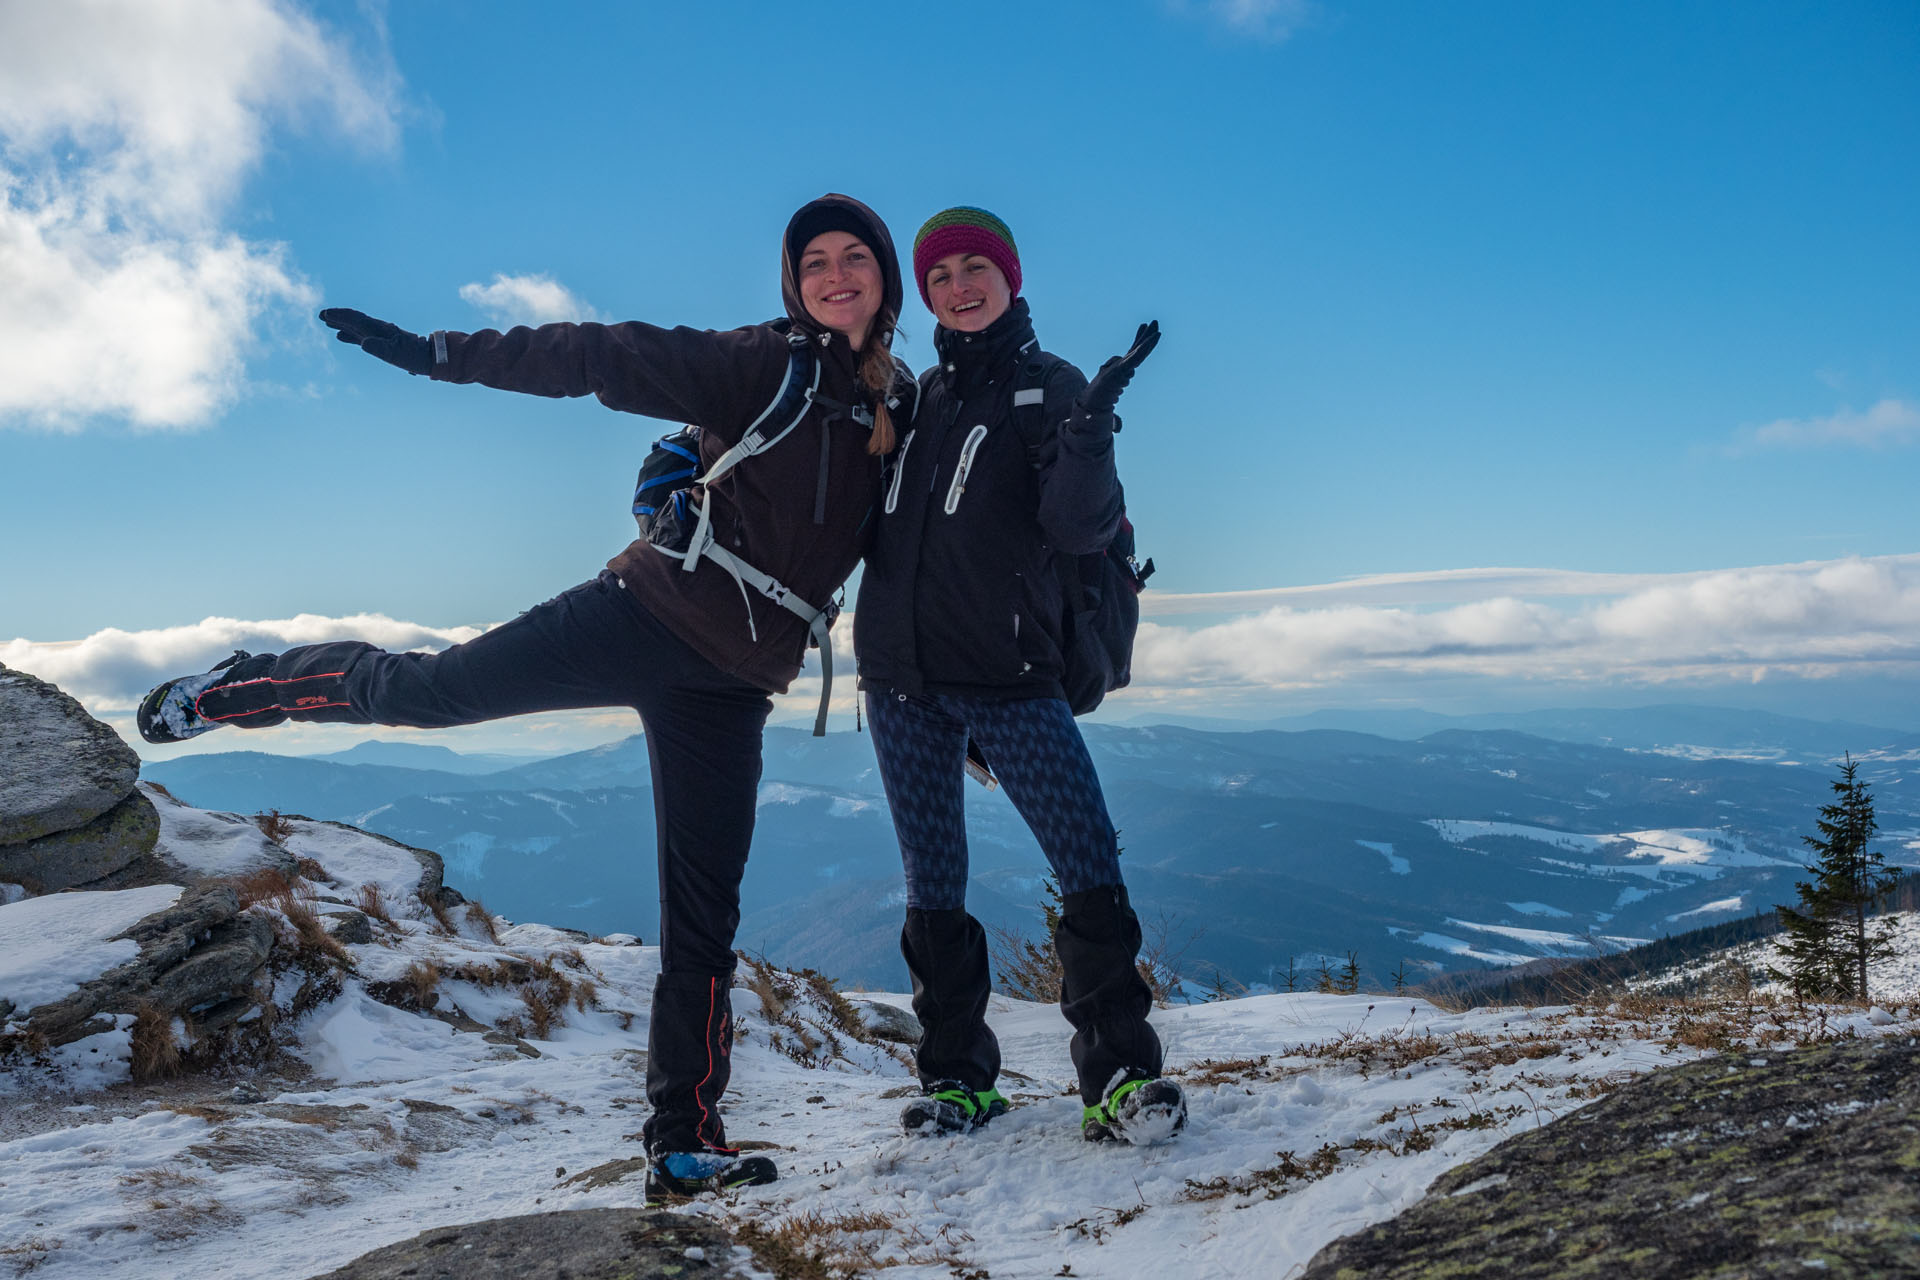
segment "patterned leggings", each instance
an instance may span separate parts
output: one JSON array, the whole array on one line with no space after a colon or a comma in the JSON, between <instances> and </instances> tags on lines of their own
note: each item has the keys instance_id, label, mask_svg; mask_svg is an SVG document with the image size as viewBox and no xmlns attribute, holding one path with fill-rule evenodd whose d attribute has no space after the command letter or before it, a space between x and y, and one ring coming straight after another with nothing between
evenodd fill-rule
<instances>
[{"instance_id":1,"label":"patterned leggings","mask_svg":"<svg viewBox=\"0 0 1920 1280\"><path fill-rule=\"evenodd\" d=\"M909 908L948 910L964 906L968 872L963 763L969 738L980 748L1014 806L1036 837L1065 895L1121 882L1116 836L1090 756L1065 700L1047 698L1004 700L945 694L902 695L876 690L868 694L867 705L876 753L903 858Z\"/></svg>"}]
</instances>

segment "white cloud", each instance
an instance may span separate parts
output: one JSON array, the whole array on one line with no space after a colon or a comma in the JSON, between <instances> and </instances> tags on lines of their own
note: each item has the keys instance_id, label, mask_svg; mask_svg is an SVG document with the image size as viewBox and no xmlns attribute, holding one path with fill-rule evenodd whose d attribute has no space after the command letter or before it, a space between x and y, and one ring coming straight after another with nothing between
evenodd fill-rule
<instances>
[{"instance_id":1,"label":"white cloud","mask_svg":"<svg viewBox=\"0 0 1920 1280\"><path fill-rule=\"evenodd\" d=\"M1760 427L1743 429L1732 448L1737 453L1778 448L1852 447L1878 449L1899 447L1920 442L1920 406L1896 398L1883 398L1863 413L1846 408L1826 417L1776 420Z\"/></svg>"},{"instance_id":2,"label":"white cloud","mask_svg":"<svg viewBox=\"0 0 1920 1280\"><path fill-rule=\"evenodd\" d=\"M551 277L543 274L515 276L496 274L490 284L468 283L459 289L461 299L486 313L495 323L503 325L537 325L567 321L597 321L605 318Z\"/></svg>"},{"instance_id":3,"label":"white cloud","mask_svg":"<svg viewBox=\"0 0 1920 1280\"><path fill-rule=\"evenodd\" d=\"M1470 675L1529 681L1662 683L1761 678L1769 672L1821 678L1897 666L1920 668L1920 555L1625 579L1634 584L1611 598L1554 604L1512 595L1463 600L1427 610L1350 604L1307 609L1283 605L1214 625L1189 629L1143 621L1134 661L1135 685L1166 690L1209 686L1278 690L1339 687L1389 676L1400 679ZM1583 574L1548 579L1561 588L1582 581Z\"/></svg>"},{"instance_id":4,"label":"white cloud","mask_svg":"<svg viewBox=\"0 0 1920 1280\"><path fill-rule=\"evenodd\" d=\"M1423 607L1337 602L1315 607L1273 605L1216 624L1188 627L1143 620L1136 648L1133 685L1107 703L1112 712L1225 710L1260 695L1312 692L1369 701L1386 689L1407 706L1474 679L1502 686L1698 688L1773 679L1920 678L1920 554L1668 575L1609 575L1507 570L1466 570L1393 577L1400 587L1454 592ZM326 640L361 639L390 650L437 649L480 635L485 626L432 627L378 615L300 617L262 621L210 618L189 626L141 632L106 630L74 642L0 641L0 662L54 681L99 715L124 717L161 678L208 668L236 648L263 653ZM852 716L856 685L851 670L853 614L835 630L834 726L844 729ZM631 719L624 713L592 719L557 717L543 722L554 746L569 735L599 741L631 731ZM779 704L779 717L811 721L819 686L817 656ZM1531 577L1545 588L1538 596L1473 593L1488 580L1508 585ZM502 749L527 733L503 727L479 749ZM288 750L309 742L284 735L267 749ZM1348 584L1315 588L1332 598ZM1228 613L1218 604L1194 612ZM1225 602L1260 593L1228 593Z\"/></svg>"},{"instance_id":5,"label":"white cloud","mask_svg":"<svg viewBox=\"0 0 1920 1280\"><path fill-rule=\"evenodd\" d=\"M22 639L0 642L0 662L57 684L97 714L133 709L147 690L168 677L207 669L239 648L252 652L279 652L296 645L343 640L362 640L391 651L437 650L482 634L484 626L436 628L371 613L337 618L304 614L288 619L252 621L211 617L191 625L144 631L103 630L76 642L38 642Z\"/></svg>"},{"instance_id":6,"label":"white cloud","mask_svg":"<svg viewBox=\"0 0 1920 1280\"><path fill-rule=\"evenodd\" d=\"M1180 14L1199 13L1223 25L1236 34L1276 43L1285 40L1311 17L1314 7L1310 0L1168 0L1169 8Z\"/></svg>"},{"instance_id":7,"label":"white cloud","mask_svg":"<svg viewBox=\"0 0 1920 1280\"><path fill-rule=\"evenodd\" d=\"M394 142L396 79L383 50L362 57L285 0L66 0L58 4L0 4L0 298L0 422L76 429L95 416L120 417L142 427L181 427L204 422L239 395L263 316L276 306L310 306L315 296L278 244L251 241L223 224L275 126L319 120L367 146L388 147Z\"/></svg>"}]
</instances>

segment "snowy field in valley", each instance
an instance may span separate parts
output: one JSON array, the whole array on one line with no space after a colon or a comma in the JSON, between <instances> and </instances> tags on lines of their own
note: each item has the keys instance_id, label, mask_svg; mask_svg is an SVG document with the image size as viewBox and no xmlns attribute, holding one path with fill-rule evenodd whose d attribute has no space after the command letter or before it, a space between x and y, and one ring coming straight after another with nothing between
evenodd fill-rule
<instances>
[{"instance_id":1,"label":"snowy field in valley","mask_svg":"<svg viewBox=\"0 0 1920 1280\"><path fill-rule=\"evenodd\" d=\"M895 1117L915 1087L901 1047L872 1037L863 1002L906 1007L905 995L849 992L747 965L733 994L737 1041L726 1113L730 1137L777 1160L780 1181L687 1206L839 1268L915 1280L990 1277L1288 1276L1330 1240L1408 1208L1439 1173L1596 1098L1636 1075L1736 1044L1760 1054L1824 1036L1920 1030L1920 929L1906 921L1904 958L1872 1011L1730 999L1719 1013L1682 1018L1650 1001L1612 1009L1444 1010L1403 996L1280 994L1163 1009L1153 1016L1192 1108L1188 1130L1158 1148L1091 1146L1080 1138L1065 1024L1055 1007L995 998L990 1017L1003 1045L1012 1111L975 1135L933 1139L901 1135ZM407 892L418 869L398 847L329 824L295 823L286 847L327 869L312 906L324 913L378 891L392 918L352 954L338 994L278 1028L282 1054L269 1065L131 1084L125 1026L0 1071L0 1277L307 1277L434 1226L545 1211L643 1204L640 1150L648 1002L658 951L620 938L589 942L537 925L490 929L458 913L443 923ZM96 943L139 903L78 894L0 906L0 985L30 970L36 1000L61 986L55 957L7 932L16 913L59 901L76 983L104 962ZM172 830L218 835L174 813Z\"/></svg>"}]
</instances>

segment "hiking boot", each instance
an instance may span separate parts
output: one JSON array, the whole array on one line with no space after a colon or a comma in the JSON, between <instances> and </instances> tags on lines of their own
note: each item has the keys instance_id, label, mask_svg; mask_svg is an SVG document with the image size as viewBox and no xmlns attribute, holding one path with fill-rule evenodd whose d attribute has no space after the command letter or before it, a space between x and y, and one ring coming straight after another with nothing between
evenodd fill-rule
<instances>
[{"instance_id":1,"label":"hiking boot","mask_svg":"<svg viewBox=\"0 0 1920 1280\"><path fill-rule=\"evenodd\" d=\"M1087 1140L1098 1142L1123 1140L1142 1147L1165 1140L1184 1127L1187 1115L1185 1102L1179 1087L1171 1081L1147 1076L1139 1072L1118 1073L1100 1104L1083 1108L1083 1135Z\"/></svg>"},{"instance_id":2,"label":"hiking boot","mask_svg":"<svg viewBox=\"0 0 1920 1280\"><path fill-rule=\"evenodd\" d=\"M926 1095L909 1104L901 1113L902 1128L909 1134L924 1136L963 1132L983 1126L994 1117L1005 1113L1011 1105L994 1087L977 1093L954 1081L941 1081L927 1088Z\"/></svg>"},{"instance_id":3,"label":"hiking boot","mask_svg":"<svg viewBox=\"0 0 1920 1280\"><path fill-rule=\"evenodd\" d=\"M771 1159L761 1156L744 1157L737 1154L715 1151L685 1151L654 1154L649 1161L646 1195L648 1205L675 1201L743 1186L763 1185L777 1180L777 1168Z\"/></svg>"},{"instance_id":4,"label":"hiking boot","mask_svg":"<svg viewBox=\"0 0 1920 1280\"><path fill-rule=\"evenodd\" d=\"M232 656L205 672L185 676L164 682L150 691L141 702L136 715L137 727L142 737L149 743L166 744L184 741L219 727L222 721L200 714L199 700L208 689L235 678L234 669L252 658L245 650L236 650Z\"/></svg>"}]
</instances>

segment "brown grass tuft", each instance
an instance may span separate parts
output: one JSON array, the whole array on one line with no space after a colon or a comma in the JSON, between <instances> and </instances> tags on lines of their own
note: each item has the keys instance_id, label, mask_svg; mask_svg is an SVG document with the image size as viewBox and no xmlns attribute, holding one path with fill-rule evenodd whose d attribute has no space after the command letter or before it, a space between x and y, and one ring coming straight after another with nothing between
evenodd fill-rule
<instances>
[{"instance_id":1,"label":"brown grass tuft","mask_svg":"<svg viewBox=\"0 0 1920 1280\"><path fill-rule=\"evenodd\" d=\"M242 909L264 902L268 902L293 892L293 884L279 869L268 867L230 878L228 882L234 888Z\"/></svg>"},{"instance_id":2,"label":"brown grass tuft","mask_svg":"<svg viewBox=\"0 0 1920 1280\"><path fill-rule=\"evenodd\" d=\"M449 908L435 895L423 895L421 900L434 920L434 931L444 936L458 936L459 931L453 920Z\"/></svg>"},{"instance_id":3,"label":"brown grass tuft","mask_svg":"<svg viewBox=\"0 0 1920 1280\"><path fill-rule=\"evenodd\" d=\"M396 927L379 884L366 883L361 885L355 896L355 905L371 919L376 920L390 928Z\"/></svg>"},{"instance_id":4,"label":"brown grass tuft","mask_svg":"<svg viewBox=\"0 0 1920 1280\"><path fill-rule=\"evenodd\" d=\"M136 1011L131 1034L131 1074L135 1081L147 1081L175 1077L181 1072L181 1054L174 1037L172 1016L144 1001Z\"/></svg>"},{"instance_id":5,"label":"brown grass tuft","mask_svg":"<svg viewBox=\"0 0 1920 1280\"><path fill-rule=\"evenodd\" d=\"M296 935L296 951L304 959L324 964L329 962L344 967L352 967L351 955L344 946L328 932L310 904L310 898L295 890L291 889L273 898L271 905L286 919Z\"/></svg>"},{"instance_id":6,"label":"brown grass tuft","mask_svg":"<svg viewBox=\"0 0 1920 1280\"><path fill-rule=\"evenodd\" d=\"M266 813L256 814L254 821L259 829L268 839L277 843L283 842L294 833L291 823L277 809Z\"/></svg>"},{"instance_id":7,"label":"brown grass tuft","mask_svg":"<svg viewBox=\"0 0 1920 1280\"><path fill-rule=\"evenodd\" d=\"M490 942L496 944L500 942L497 918L478 900L469 900L464 913L467 923L473 927Z\"/></svg>"}]
</instances>

